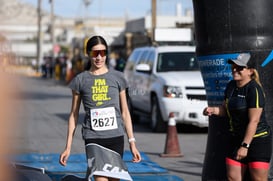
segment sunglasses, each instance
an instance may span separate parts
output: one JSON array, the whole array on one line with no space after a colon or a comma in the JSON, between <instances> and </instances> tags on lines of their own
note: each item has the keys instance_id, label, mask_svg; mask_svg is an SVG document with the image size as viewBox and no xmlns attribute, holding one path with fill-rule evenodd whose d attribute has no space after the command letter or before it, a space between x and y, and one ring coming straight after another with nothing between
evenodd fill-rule
<instances>
[{"instance_id":1,"label":"sunglasses","mask_svg":"<svg viewBox=\"0 0 273 181\"><path fill-rule=\"evenodd\" d=\"M232 70L239 71L241 71L245 69L246 68L248 67L243 66L239 66L235 64L232 64Z\"/></svg>"},{"instance_id":2,"label":"sunglasses","mask_svg":"<svg viewBox=\"0 0 273 181\"><path fill-rule=\"evenodd\" d=\"M90 55L92 57L97 57L99 55L102 57L106 56L107 52L107 50L91 50Z\"/></svg>"}]
</instances>

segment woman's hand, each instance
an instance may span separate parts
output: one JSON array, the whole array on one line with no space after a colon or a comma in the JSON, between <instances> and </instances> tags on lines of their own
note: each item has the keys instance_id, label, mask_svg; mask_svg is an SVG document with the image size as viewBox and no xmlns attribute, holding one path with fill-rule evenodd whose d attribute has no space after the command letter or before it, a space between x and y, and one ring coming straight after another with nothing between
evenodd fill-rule
<instances>
[{"instance_id":1,"label":"woman's hand","mask_svg":"<svg viewBox=\"0 0 273 181\"><path fill-rule=\"evenodd\" d=\"M203 115L208 116L216 115L217 116L226 116L226 112L225 103L222 104L224 105L211 107L206 107L203 111Z\"/></svg>"},{"instance_id":2,"label":"woman's hand","mask_svg":"<svg viewBox=\"0 0 273 181\"><path fill-rule=\"evenodd\" d=\"M210 116L214 114L215 110L215 108L213 107L206 107L203 111L203 115L208 116Z\"/></svg>"},{"instance_id":3,"label":"woman's hand","mask_svg":"<svg viewBox=\"0 0 273 181\"><path fill-rule=\"evenodd\" d=\"M130 145L130 149L133 156L132 162L137 163L141 161L141 156L137 148L136 147L135 142L131 142Z\"/></svg>"},{"instance_id":4,"label":"woman's hand","mask_svg":"<svg viewBox=\"0 0 273 181\"><path fill-rule=\"evenodd\" d=\"M237 154L235 159L237 160L241 160L247 156L248 150L247 148L241 147L237 150Z\"/></svg>"},{"instance_id":5,"label":"woman's hand","mask_svg":"<svg viewBox=\"0 0 273 181\"><path fill-rule=\"evenodd\" d=\"M70 151L68 150L66 150L60 155L59 162L62 166L66 166L67 162L68 159L70 155Z\"/></svg>"}]
</instances>

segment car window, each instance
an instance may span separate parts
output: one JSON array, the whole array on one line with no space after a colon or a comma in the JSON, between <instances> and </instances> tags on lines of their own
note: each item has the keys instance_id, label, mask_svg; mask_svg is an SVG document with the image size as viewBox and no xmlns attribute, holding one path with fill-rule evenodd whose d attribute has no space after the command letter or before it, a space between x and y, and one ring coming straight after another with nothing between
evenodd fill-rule
<instances>
[{"instance_id":1,"label":"car window","mask_svg":"<svg viewBox=\"0 0 273 181\"><path fill-rule=\"evenodd\" d=\"M128 61L132 62L130 61L135 62L136 62L138 58L141 53L141 51L139 50L137 50L133 52L128 59Z\"/></svg>"},{"instance_id":2,"label":"car window","mask_svg":"<svg viewBox=\"0 0 273 181\"><path fill-rule=\"evenodd\" d=\"M151 69L153 67L155 56L155 51L150 51L149 56L147 58L146 62L149 66L150 64Z\"/></svg>"},{"instance_id":3,"label":"car window","mask_svg":"<svg viewBox=\"0 0 273 181\"><path fill-rule=\"evenodd\" d=\"M134 50L136 51L132 51L134 52L129 56L126 67L127 70L133 70L135 65L138 60L138 58L141 54L143 51L138 50Z\"/></svg>"},{"instance_id":4,"label":"car window","mask_svg":"<svg viewBox=\"0 0 273 181\"><path fill-rule=\"evenodd\" d=\"M147 59L149 55L150 51L146 50L140 55L139 60L137 63L138 64L146 63L147 61Z\"/></svg>"},{"instance_id":5,"label":"car window","mask_svg":"<svg viewBox=\"0 0 273 181\"><path fill-rule=\"evenodd\" d=\"M188 52L169 52L167 53L161 53L158 55L157 68L157 72L178 71L190 71L199 70L199 66L195 53Z\"/></svg>"}]
</instances>

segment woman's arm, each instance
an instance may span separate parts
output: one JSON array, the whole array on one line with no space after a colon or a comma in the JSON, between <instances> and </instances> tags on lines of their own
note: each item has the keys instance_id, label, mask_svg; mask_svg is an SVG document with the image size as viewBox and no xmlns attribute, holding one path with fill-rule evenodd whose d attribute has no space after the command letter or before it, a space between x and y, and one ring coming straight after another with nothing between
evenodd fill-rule
<instances>
[{"instance_id":1,"label":"woman's arm","mask_svg":"<svg viewBox=\"0 0 273 181\"><path fill-rule=\"evenodd\" d=\"M64 165L65 167L66 163L66 162L70 154L72 144L73 140L73 138L76 128L78 120L80 104L81 100L80 95L78 94L74 91L72 91L73 96L72 100L72 104L69 118L68 125L67 134L66 145L65 149L61 155L59 160L60 164Z\"/></svg>"},{"instance_id":2,"label":"woman's arm","mask_svg":"<svg viewBox=\"0 0 273 181\"><path fill-rule=\"evenodd\" d=\"M125 127L128 139L129 139L130 149L133 155L133 162L140 162L141 160L141 156L139 152L136 147L136 144L133 132L133 129L132 122L130 114L127 103L126 94L125 90L124 90L120 92L121 111L121 112Z\"/></svg>"},{"instance_id":3,"label":"woman's arm","mask_svg":"<svg viewBox=\"0 0 273 181\"><path fill-rule=\"evenodd\" d=\"M257 127L258 124L262 113L263 108L250 108L248 112L249 112L249 121L245 134L244 138L242 142L242 143L246 143L246 144L250 145L254 135L255 135ZM240 147L237 152L237 156L236 159L241 159L247 156L248 148L244 147Z\"/></svg>"},{"instance_id":4,"label":"woman's arm","mask_svg":"<svg viewBox=\"0 0 273 181\"><path fill-rule=\"evenodd\" d=\"M207 107L203 110L203 114L207 116L213 116L211 115L222 116L226 116L226 108L225 103L224 101L223 105L212 107Z\"/></svg>"},{"instance_id":5,"label":"woman's arm","mask_svg":"<svg viewBox=\"0 0 273 181\"><path fill-rule=\"evenodd\" d=\"M248 143L246 144L250 144L252 140L254 135L255 135L257 127L258 124L263 110L263 108L250 108L249 111L249 121L246 131L245 136L243 142Z\"/></svg>"}]
</instances>

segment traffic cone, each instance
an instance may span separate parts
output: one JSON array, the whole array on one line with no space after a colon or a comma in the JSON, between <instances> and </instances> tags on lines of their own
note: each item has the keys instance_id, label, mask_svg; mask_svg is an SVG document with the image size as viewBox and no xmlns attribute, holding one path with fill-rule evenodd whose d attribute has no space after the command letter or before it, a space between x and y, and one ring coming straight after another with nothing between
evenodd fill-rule
<instances>
[{"instance_id":1,"label":"traffic cone","mask_svg":"<svg viewBox=\"0 0 273 181\"><path fill-rule=\"evenodd\" d=\"M169 116L168 127L167 134L166 138L165 149L164 153L159 156L163 157L182 157L183 155L180 150L180 146L179 145L177 131L175 118L173 113L170 113Z\"/></svg>"}]
</instances>

